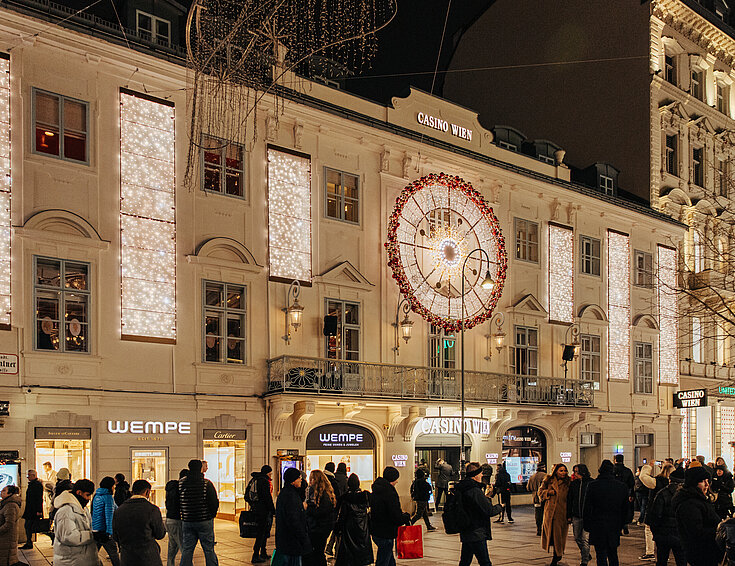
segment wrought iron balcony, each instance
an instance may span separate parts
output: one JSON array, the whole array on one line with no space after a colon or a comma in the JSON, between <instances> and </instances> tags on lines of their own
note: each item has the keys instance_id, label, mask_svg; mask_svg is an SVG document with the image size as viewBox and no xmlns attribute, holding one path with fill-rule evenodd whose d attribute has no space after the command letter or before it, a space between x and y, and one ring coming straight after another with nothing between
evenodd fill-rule
<instances>
[{"instance_id":1,"label":"wrought iron balcony","mask_svg":"<svg viewBox=\"0 0 735 566\"><path fill-rule=\"evenodd\" d=\"M460 371L425 367L384 364L310 357L282 356L268 361L268 394L291 392L306 394L360 397L367 398L430 400L459 402L461 394L460 387ZM465 401L504 404L571 406L592 407L594 400L593 382L559 378L494 373L467 370L465 374Z\"/></svg>"}]
</instances>

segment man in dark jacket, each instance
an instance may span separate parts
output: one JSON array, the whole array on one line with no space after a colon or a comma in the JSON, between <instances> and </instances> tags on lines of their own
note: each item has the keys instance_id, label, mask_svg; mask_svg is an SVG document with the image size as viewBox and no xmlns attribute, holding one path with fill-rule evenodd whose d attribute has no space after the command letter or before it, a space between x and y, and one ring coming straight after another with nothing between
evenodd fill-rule
<instances>
[{"instance_id":1,"label":"man in dark jacket","mask_svg":"<svg viewBox=\"0 0 735 566\"><path fill-rule=\"evenodd\" d=\"M484 485L482 481L482 466L476 462L467 463L465 478L458 483L455 489L457 496L461 498L462 505L470 519L470 524L468 528L460 532L461 550L459 566L469 566L475 556L480 566L491 566L487 544L487 541L492 539L490 517L501 512L502 506L498 505L493 506L484 493Z\"/></svg>"},{"instance_id":2,"label":"man in dark jacket","mask_svg":"<svg viewBox=\"0 0 735 566\"><path fill-rule=\"evenodd\" d=\"M685 473L683 468L678 468L669 475L669 484L659 489L652 501L649 501L645 522L650 528L656 545L657 565L668 565L669 552L673 552L676 566L686 566L686 556L679 537L676 519L672 503L673 497L684 481Z\"/></svg>"},{"instance_id":3,"label":"man in dark jacket","mask_svg":"<svg viewBox=\"0 0 735 566\"><path fill-rule=\"evenodd\" d=\"M441 459L438 459L435 466L438 473L436 484L436 499L435 503L436 509L438 512L441 501L442 492L445 496L448 492L449 482L453 479L454 471L451 465Z\"/></svg>"},{"instance_id":4,"label":"man in dark jacket","mask_svg":"<svg viewBox=\"0 0 735 566\"><path fill-rule=\"evenodd\" d=\"M377 478L372 485L372 493L370 497L371 512L370 527L370 533L377 547L376 566L395 566L395 559L393 553L398 527L402 525L410 524L410 515L402 511L398 494L395 488L400 475L396 467L386 466L381 477Z\"/></svg>"},{"instance_id":5,"label":"man in dark jacket","mask_svg":"<svg viewBox=\"0 0 735 566\"><path fill-rule=\"evenodd\" d=\"M163 539L166 533L160 509L148 500L151 490L151 484L143 479L134 481L132 488L132 495L114 512L112 524L113 536L120 548L121 566L162 566L160 555L160 547L156 541Z\"/></svg>"},{"instance_id":6,"label":"man in dark jacket","mask_svg":"<svg viewBox=\"0 0 735 566\"><path fill-rule=\"evenodd\" d=\"M26 536L26 543L19 548L26 549L34 548L32 540L34 529L39 519L43 518L43 498L44 490L43 483L37 478L37 474L35 470L27 470L28 485L26 493L25 509L23 513L24 524Z\"/></svg>"},{"instance_id":7,"label":"man in dark jacket","mask_svg":"<svg viewBox=\"0 0 735 566\"><path fill-rule=\"evenodd\" d=\"M587 495L587 491L592 480L589 470L585 464L578 464L573 467L573 478L568 490L567 499L567 516L572 525L575 541L580 551L581 559L580 566L586 566L591 559L590 551L589 536L583 527L583 514L584 506Z\"/></svg>"},{"instance_id":8,"label":"man in dark jacket","mask_svg":"<svg viewBox=\"0 0 735 566\"><path fill-rule=\"evenodd\" d=\"M297 468L287 468L283 475L284 486L278 495L275 514L276 528L275 540L277 553L283 554L288 563L311 553L312 549L308 532L305 510L300 494L302 480L301 473Z\"/></svg>"},{"instance_id":9,"label":"man in dark jacket","mask_svg":"<svg viewBox=\"0 0 735 566\"><path fill-rule=\"evenodd\" d=\"M168 533L168 541L167 566L177 566L176 556L179 552L181 548L181 517L179 495L179 480L173 479L165 485L166 525L166 529ZM179 479L185 477L188 473L188 469L182 469L179 474Z\"/></svg>"},{"instance_id":10,"label":"man in dark jacket","mask_svg":"<svg viewBox=\"0 0 735 566\"><path fill-rule=\"evenodd\" d=\"M499 496L503 507L503 511L495 522L503 523L505 514L506 515L509 523L513 523L511 504L511 486L512 480L503 463L498 464L494 488L494 493Z\"/></svg>"},{"instance_id":11,"label":"man in dark jacket","mask_svg":"<svg viewBox=\"0 0 735 566\"><path fill-rule=\"evenodd\" d=\"M341 494L340 490L340 486L335 476L335 464L332 462L328 462L325 466L323 471L331 485L335 494L335 497L339 497Z\"/></svg>"},{"instance_id":12,"label":"man in dark jacket","mask_svg":"<svg viewBox=\"0 0 735 566\"><path fill-rule=\"evenodd\" d=\"M125 475L121 473L117 473L114 477L115 481L114 492L114 498L115 504L119 507L131 496L129 483L125 480Z\"/></svg>"},{"instance_id":13,"label":"man in dark jacket","mask_svg":"<svg viewBox=\"0 0 735 566\"><path fill-rule=\"evenodd\" d=\"M348 490L347 466L344 462L340 462L337 466L334 476L335 483L333 484L333 490L336 483L338 490L335 490L335 496L338 501ZM325 551L327 555L333 555L337 536L336 535L336 531L333 531L330 537Z\"/></svg>"},{"instance_id":14,"label":"man in dark jacket","mask_svg":"<svg viewBox=\"0 0 735 566\"><path fill-rule=\"evenodd\" d=\"M619 566L617 551L620 541L620 533L627 519L630 491L628 487L614 477L614 467L610 460L603 460L599 469L599 474L596 480L590 483L583 508L583 520L584 530L589 531L589 543L594 546L598 566Z\"/></svg>"},{"instance_id":15,"label":"man in dark jacket","mask_svg":"<svg viewBox=\"0 0 735 566\"><path fill-rule=\"evenodd\" d=\"M248 501L251 509L255 514L257 526L257 531L253 549L253 556L251 562L255 564L268 562L269 556L266 551L266 544L270 533L275 510L272 495L272 486L271 482L272 474L272 468L268 465L264 465L259 472L254 472L251 474L253 485L252 491L249 491Z\"/></svg>"},{"instance_id":16,"label":"man in dark jacket","mask_svg":"<svg viewBox=\"0 0 735 566\"><path fill-rule=\"evenodd\" d=\"M629 502L628 509L623 527L623 534L629 534L628 523L632 522L634 513L634 499L635 477L631 469L627 468L624 464L624 454L615 454L614 459L614 477L619 481L626 485L629 491Z\"/></svg>"},{"instance_id":17,"label":"man in dark jacket","mask_svg":"<svg viewBox=\"0 0 735 566\"><path fill-rule=\"evenodd\" d=\"M672 500L678 530L688 563L692 566L709 566L716 565L720 558L720 550L715 539L717 527L720 521L713 504L708 500L707 493L709 488L710 474L701 466L691 466L686 470L684 485L677 491Z\"/></svg>"},{"instance_id":18,"label":"man in dark jacket","mask_svg":"<svg viewBox=\"0 0 735 566\"><path fill-rule=\"evenodd\" d=\"M428 514L428 504L431 494L431 485L427 482L424 472L421 468L417 468L414 482L412 483L410 492L413 500L416 504L416 512L411 519L411 524L415 524L419 519L423 518L428 531L433 531L437 529L431 525Z\"/></svg>"},{"instance_id":19,"label":"man in dark jacket","mask_svg":"<svg viewBox=\"0 0 735 566\"><path fill-rule=\"evenodd\" d=\"M214 550L215 541L214 528L214 520L219 506L219 502L214 485L202 474L202 461L194 459L190 461L188 465L189 472L185 477L179 480L179 497L182 525L182 554L180 566L192 566L193 553L198 540L204 552L206 566L218 566L218 560Z\"/></svg>"}]
</instances>

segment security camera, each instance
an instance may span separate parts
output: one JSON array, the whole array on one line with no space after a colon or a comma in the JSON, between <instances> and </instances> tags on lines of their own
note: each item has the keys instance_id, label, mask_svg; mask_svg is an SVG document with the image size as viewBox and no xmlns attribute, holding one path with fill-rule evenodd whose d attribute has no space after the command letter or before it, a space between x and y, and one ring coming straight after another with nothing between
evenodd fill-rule
<instances>
[{"instance_id":1,"label":"security camera","mask_svg":"<svg viewBox=\"0 0 735 566\"><path fill-rule=\"evenodd\" d=\"M26 389L26 392L30 394L31 392L32 394L32 390L30 387Z\"/></svg>"}]
</instances>

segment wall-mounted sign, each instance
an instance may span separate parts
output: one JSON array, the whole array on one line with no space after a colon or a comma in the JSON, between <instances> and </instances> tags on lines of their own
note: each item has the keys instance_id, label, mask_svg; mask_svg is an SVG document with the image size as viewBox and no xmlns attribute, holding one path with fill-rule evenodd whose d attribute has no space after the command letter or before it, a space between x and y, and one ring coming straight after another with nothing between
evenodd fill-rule
<instances>
[{"instance_id":1,"label":"wall-mounted sign","mask_svg":"<svg viewBox=\"0 0 735 566\"><path fill-rule=\"evenodd\" d=\"M472 130L447 121L437 117L421 112L417 113L417 120L419 124L444 132L468 141L472 141Z\"/></svg>"},{"instance_id":2,"label":"wall-mounted sign","mask_svg":"<svg viewBox=\"0 0 735 566\"><path fill-rule=\"evenodd\" d=\"M722 395L724 395L735 396L735 387L726 387L720 386L718 389L718 393Z\"/></svg>"},{"instance_id":3,"label":"wall-mounted sign","mask_svg":"<svg viewBox=\"0 0 735 566\"><path fill-rule=\"evenodd\" d=\"M295 457L299 456L299 450L297 449L277 449L277 456L280 457Z\"/></svg>"},{"instance_id":4,"label":"wall-mounted sign","mask_svg":"<svg viewBox=\"0 0 735 566\"><path fill-rule=\"evenodd\" d=\"M116 434L123 434L127 433L134 434L191 434L191 422L157 421L108 421L107 426L108 432Z\"/></svg>"},{"instance_id":5,"label":"wall-mounted sign","mask_svg":"<svg viewBox=\"0 0 735 566\"><path fill-rule=\"evenodd\" d=\"M459 434L461 426L461 417L425 417L420 420L419 429L423 434ZM490 422L486 419L465 417L464 422L464 432L486 435L490 435Z\"/></svg>"},{"instance_id":6,"label":"wall-mounted sign","mask_svg":"<svg viewBox=\"0 0 735 566\"><path fill-rule=\"evenodd\" d=\"M375 445L375 439L370 431L360 426L348 424L332 424L318 427L309 432L307 436L306 445L307 450L315 450L374 449Z\"/></svg>"},{"instance_id":7,"label":"wall-mounted sign","mask_svg":"<svg viewBox=\"0 0 735 566\"><path fill-rule=\"evenodd\" d=\"M570 452L562 452L561 451L560 456L562 463L567 463L571 462L572 453Z\"/></svg>"},{"instance_id":8,"label":"wall-mounted sign","mask_svg":"<svg viewBox=\"0 0 735 566\"><path fill-rule=\"evenodd\" d=\"M704 389L697 389L695 390L678 391L673 394L673 404L675 408L691 408L707 406L707 391Z\"/></svg>"},{"instance_id":9,"label":"wall-mounted sign","mask_svg":"<svg viewBox=\"0 0 735 566\"><path fill-rule=\"evenodd\" d=\"M402 454L394 454L393 456L392 454L392 459L394 467L406 467L408 459L408 455Z\"/></svg>"},{"instance_id":10,"label":"wall-mounted sign","mask_svg":"<svg viewBox=\"0 0 735 566\"><path fill-rule=\"evenodd\" d=\"M19 451L15 450L2 450L0 453L0 461L19 460Z\"/></svg>"},{"instance_id":11,"label":"wall-mounted sign","mask_svg":"<svg viewBox=\"0 0 735 566\"><path fill-rule=\"evenodd\" d=\"M34 432L34 439L70 439L87 440L91 439L91 428L71 427L35 427Z\"/></svg>"},{"instance_id":12,"label":"wall-mounted sign","mask_svg":"<svg viewBox=\"0 0 735 566\"><path fill-rule=\"evenodd\" d=\"M485 456L488 464L497 464L498 460L498 453L486 453Z\"/></svg>"},{"instance_id":13,"label":"wall-mounted sign","mask_svg":"<svg viewBox=\"0 0 735 566\"><path fill-rule=\"evenodd\" d=\"M246 440L247 432L246 430L228 429L203 429L203 440L210 440L235 441L242 441Z\"/></svg>"},{"instance_id":14,"label":"wall-mounted sign","mask_svg":"<svg viewBox=\"0 0 735 566\"><path fill-rule=\"evenodd\" d=\"M18 355L13 354L0 353L0 374L18 374Z\"/></svg>"},{"instance_id":15,"label":"wall-mounted sign","mask_svg":"<svg viewBox=\"0 0 735 566\"><path fill-rule=\"evenodd\" d=\"M9 416L10 414L10 402L8 401L0 401L0 416Z\"/></svg>"}]
</instances>

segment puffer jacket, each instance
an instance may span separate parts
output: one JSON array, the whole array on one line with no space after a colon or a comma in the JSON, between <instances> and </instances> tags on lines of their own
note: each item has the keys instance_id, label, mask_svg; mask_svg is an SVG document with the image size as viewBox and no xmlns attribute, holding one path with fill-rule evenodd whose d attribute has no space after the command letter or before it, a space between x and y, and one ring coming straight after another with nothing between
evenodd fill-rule
<instances>
[{"instance_id":1,"label":"puffer jacket","mask_svg":"<svg viewBox=\"0 0 735 566\"><path fill-rule=\"evenodd\" d=\"M585 501L590 483L593 481L591 477L587 476L582 478L574 479L570 485L567 496L567 515L568 519L577 518L582 519Z\"/></svg>"},{"instance_id":2,"label":"puffer jacket","mask_svg":"<svg viewBox=\"0 0 735 566\"><path fill-rule=\"evenodd\" d=\"M92 530L95 532L105 532L110 535L113 535L112 522L114 512L117 507L114 501L112 493L108 488L98 488L95 493L91 503L92 507Z\"/></svg>"},{"instance_id":3,"label":"puffer jacket","mask_svg":"<svg viewBox=\"0 0 735 566\"><path fill-rule=\"evenodd\" d=\"M677 522L678 532L690 566L707 566L718 563L721 553L715 539L717 527L720 521L713 505L701 491L695 486L683 486L674 495L672 502Z\"/></svg>"},{"instance_id":4,"label":"puffer jacket","mask_svg":"<svg viewBox=\"0 0 735 566\"><path fill-rule=\"evenodd\" d=\"M21 502L21 498L18 493L0 501L0 566L9 566L18 562L17 552L18 542L18 534L17 524L20 514Z\"/></svg>"},{"instance_id":5,"label":"puffer jacket","mask_svg":"<svg viewBox=\"0 0 735 566\"><path fill-rule=\"evenodd\" d=\"M394 486L383 477L378 477L372 485L372 492L369 497L371 509L370 520L370 534L377 538L394 539L397 537L398 526L410 524L410 514L402 512L399 496Z\"/></svg>"},{"instance_id":6,"label":"puffer jacket","mask_svg":"<svg viewBox=\"0 0 735 566\"><path fill-rule=\"evenodd\" d=\"M65 491L55 498L53 507L57 510L54 517L54 529L55 535L53 547L54 556L53 561L53 566L97 566L98 562L97 547L92 534L91 521L91 516L87 507L83 508L74 494L69 491Z\"/></svg>"},{"instance_id":7,"label":"puffer jacket","mask_svg":"<svg viewBox=\"0 0 735 566\"><path fill-rule=\"evenodd\" d=\"M200 522L212 519L216 516L219 505L219 501L213 484L200 473L190 472L186 477L179 479L179 496L181 519L184 522Z\"/></svg>"},{"instance_id":8,"label":"puffer jacket","mask_svg":"<svg viewBox=\"0 0 735 566\"><path fill-rule=\"evenodd\" d=\"M470 478L465 478L458 483L455 489L457 494L461 499L462 504L470 519L470 524L468 528L460 532L460 542L478 542L492 539L490 518L503 510L501 505L493 505L484 494L485 485Z\"/></svg>"},{"instance_id":9,"label":"puffer jacket","mask_svg":"<svg viewBox=\"0 0 735 566\"><path fill-rule=\"evenodd\" d=\"M655 497L649 503L645 517L645 522L651 529L654 540L662 544L671 543L671 541L679 541L678 529L672 501L675 494L682 484L676 481L671 481L668 485L659 490Z\"/></svg>"}]
</instances>

